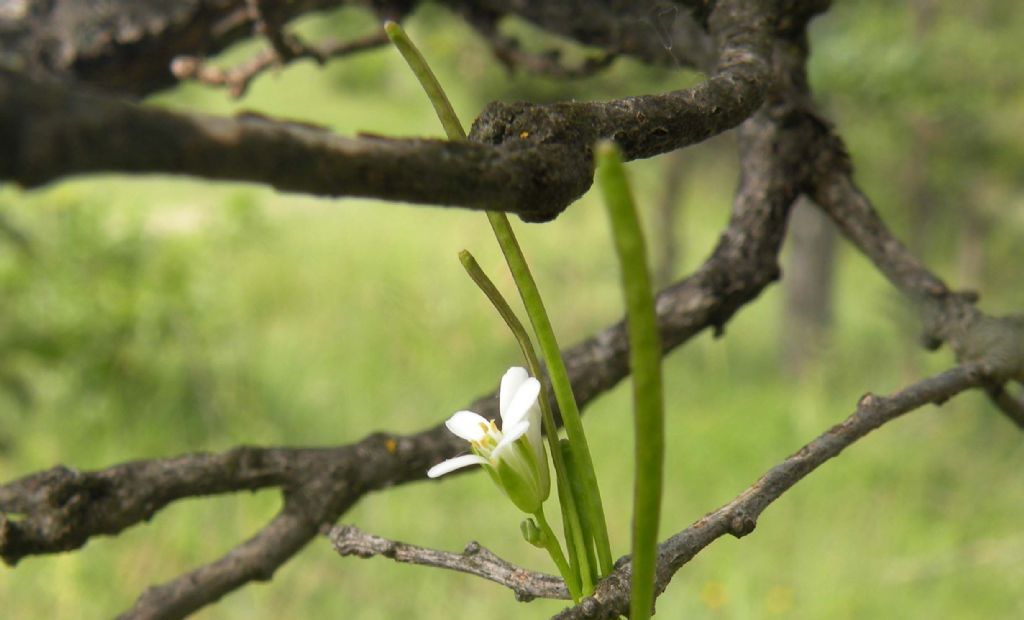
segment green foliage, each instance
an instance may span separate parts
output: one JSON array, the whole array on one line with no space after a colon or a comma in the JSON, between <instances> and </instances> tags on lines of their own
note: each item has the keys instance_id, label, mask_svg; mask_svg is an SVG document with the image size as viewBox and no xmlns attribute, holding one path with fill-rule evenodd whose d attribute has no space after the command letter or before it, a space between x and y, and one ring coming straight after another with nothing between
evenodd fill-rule
<instances>
[{"instance_id":1,"label":"green foliage","mask_svg":"<svg viewBox=\"0 0 1024 620\"><path fill-rule=\"evenodd\" d=\"M904 232L912 247L929 260L945 260L967 225L998 236L1004 223L1020 210L1023 152L1020 127L1024 127L1024 93L1018 65L1010 59L1018 55L1024 16L1000 0L966 4L949 0L896 3L873 0L854 3L838 3L813 27L816 34L810 64L812 86L851 147L861 178L891 221ZM997 277L998 263L980 265L983 274L974 273L977 268L960 269L973 286L979 277ZM1018 221L1011 232L1019 244L1024 229Z\"/></svg>"}]
</instances>

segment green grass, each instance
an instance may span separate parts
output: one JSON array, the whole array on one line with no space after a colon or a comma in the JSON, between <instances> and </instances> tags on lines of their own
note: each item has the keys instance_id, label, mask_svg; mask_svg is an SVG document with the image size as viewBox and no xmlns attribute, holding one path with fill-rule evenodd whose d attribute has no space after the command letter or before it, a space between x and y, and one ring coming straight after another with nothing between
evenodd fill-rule
<instances>
[{"instance_id":1,"label":"green grass","mask_svg":"<svg viewBox=\"0 0 1024 620\"><path fill-rule=\"evenodd\" d=\"M437 422L496 385L503 370L519 361L515 342L459 266L457 251L469 248L510 299L516 297L481 213L280 195L258 187L160 178L137 180L98 176L31 192L0 190L0 213L29 233L36 253L30 260L0 240L2 368L18 372L33 397L29 406L0 390L0 479L6 480L59 463L88 470L130 459L227 448L237 444L333 444L354 441L375 430L413 432ZM661 618L1002 618L1024 614L1024 573L1019 518L1024 502L1019 473L1024 454L1020 434L975 394L886 425L810 476L765 512L755 533L742 540L722 539L681 570L659 604ZM916 333L900 300L862 257L846 249L840 255L836 329L821 364L801 381L791 381L777 369L781 295L774 287L736 317L720 341L705 333L666 359L667 457L662 533L675 532L740 492L768 468L850 413L864 391L887 392L951 363L948 351L927 355L913 350ZM278 508L275 492L181 501L119 537L95 539L76 553L25 559L16 569L0 569L0 593L5 617L108 617L126 608L143 589L215 558L256 531ZM508 591L470 577L375 560L341 559L319 539L266 584L248 586L199 615L208 618L516 618L554 613L562 602L517 603ZM434 118L396 56L383 51L333 64L323 75L307 64L260 80L242 106L328 124L340 131L437 135ZM482 475L398 487L363 499L344 519L377 534L456 551L473 538L513 561L550 571L546 557L519 539L519 516ZM516 225L562 343L571 345L622 314L614 259L597 197L589 195L551 225ZM615 555L628 551L632 470L628 388L621 385L585 411ZM680 231L687 247L680 274L707 255L726 219L736 169L717 151L697 151ZM471 64L482 50L449 44L455 59L438 70L463 118L472 118L489 92L472 93L460 72L468 65L497 81L498 69ZM658 160L630 165L647 223L660 192ZM224 112L223 95L194 88L161 98L162 104ZM987 307L1020 309L1020 288L983 285ZM989 265L1007 266L1013 243L992 246ZM34 330L53 337L14 347L11 337ZM994 283L1008 281L1006 268L992 270ZM950 261L938 261L941 274L952 278Z\"/></svg>"}]
</instances>

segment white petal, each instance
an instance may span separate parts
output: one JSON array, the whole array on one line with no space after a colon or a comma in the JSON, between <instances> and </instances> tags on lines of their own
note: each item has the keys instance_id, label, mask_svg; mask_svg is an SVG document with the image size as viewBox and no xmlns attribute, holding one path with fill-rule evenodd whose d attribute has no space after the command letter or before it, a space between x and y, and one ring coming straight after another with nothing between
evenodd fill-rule
<instances>
[{"instance_id":1,"label":"white petal","mask_svg":"<svg viewBox=\"0 0 1024 620\"><path fill-rule=\"evenodd\" d=\"M467 441L480 441L485 437L489 423L487 419L472 411L458 411L449 418L445 423L448 430L457 436Z\"/></svg>"},{"instance_id":2,"label":"white petal","mask_svg":"<svg viewBox=\"0 0 1024 620\"><path fill-rule=\"evenodd\" d=\"M538 454L538 459L543 461L542 434L542 426L541 413L538 406L536 405L529 410L527 417L529 424L528 439L531 445Z\"/></svg>"},{"instance_id":3,"label":"white petal","mask_svg":"<svg viewBox=\"0 0 1024 620\"><path fill-rule=\"evenodd\" d=\"M453 471L468 466L487 463L487 460L475 454L469 454L446 460L430 468L427 473L429 478L436 478Z\"/></svg>"},{"instance_id":4,"label":"white petal","mask_svg":"<svg viewBox=\"0 0 1024 620\"><path fill-rule=\"evenodd\" d=\"M515 393L507 407L501 410L501 414L503 425L513 425L522 420L526 420L531 409L536 404L540 389L540 382L536 379L531 377L525 380Z\"/></svg>"},{"instance_id":5,"label":"white petal","mask_svg":"<svg viewBox=\"0 0 1024 620\"><path fill-rule=\"evenodd\" d=\"M520 387L529 377L528 373L525 368L519 367L512 367L506 372L501 381L499 395L499 409L502 413L507 410L515 394Z\"/></svg>"},{"instance_id":6,"label":"white petal","mask_svg":"<svg viewBox=\"0 0 1024 620\"><path fill-rule=\"evenodd\" d=\"M514 442L527 433L530 427L529 422L523 420L512 425L502 430L503 435L502 439L495 448L491 455L495 458L498 458L498 450Z\"/></svg>"}]
</instances>

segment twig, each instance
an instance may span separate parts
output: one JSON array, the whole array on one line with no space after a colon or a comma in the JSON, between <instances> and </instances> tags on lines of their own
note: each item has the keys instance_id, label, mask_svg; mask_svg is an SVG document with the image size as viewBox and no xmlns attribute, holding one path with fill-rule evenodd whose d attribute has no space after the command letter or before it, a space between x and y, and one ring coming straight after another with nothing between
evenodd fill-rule
<instances>
[{"instance_id":1,"label":"twig","mask_svg":"<svg viewBox=\"0 0 1024 620\"><path fill-rule=\"evenodd\" d=\"M990 386L986 391L994 405L995 405L1013 422L1024 431L1024 401L1021 397L1015 396L1007 389L1009 384Z\"/></svg>"},{"instance_id":2,"label":"twig","mask_svg":"<svg viewBox=\"0 0 1024 620\"><path fill-rule=\"evenodd\" d=\"M102 3L88 3L68 12L60 3L46 2L28 10L8 11L4 21L4 56L38 77L45 75L142 97L175 85L176 78L166 69L173 58L184 54L212 57L240 41L252 37L253 14L242 0L207 2L153 2L143 5L136 0L106 0ZM670 41L658 36L643 6L664 5L660 0L637 0L628 4L582 0L549 0L545 2L481 2L477 0L445 0L444 5L471 20L485 3L494 20L506 15L516 16L550 32L606 52L626 54L641 61L672 66L697 66L705 72L713 69L717 47L706 31L706 13L714 3L705 3L700 22L682 10L674 21ZM426 2L422 0L380 0L342 3L326 0L260 0L259 4L275 23L287 23L313 11L335 9L340 5L371 6L381 19L400 20ZM564 19L566 14L579 13L587 25L581 29L579 19ZM622 9L628 7L637 19L623 19ZM48 49L60 49L59 54L41 52Z\"/></svg>"},{"instance_id":3,"label":"twig","mask_svg":"<svg viewBox=\"0 0 1024 620\"><path fill-rule=\"evenodd\" d=\"M582 63L575 67L564 64L561 59L561 52L555 48L538 54L523 49L516 38L496 35L488 38L493 54L510 72L519 69L547 77L565 80L586 78L594 75L611 65L618 56L612 52L606 52L600 55L586 58Z\"/></svg>"},{"instance_id":4,"label":"twig","mask_svg":"<svg viewBox=\"0 0 1024 620\"><path fill-rule=\"evenodd\" d=\"M859 248L891 282L894 286L918 306L924 323L923 342L927 348L936 349L943 343L949 344L959 362L984 361L995 372L987 392L993 403L1017 426L1024 429L1024 402L1008 393L1002 384L1009 378L1024 376L1024 319L1020 316L994 317L983 314L975 305L979 298L974 292L954 292L909 251L891 232L880 217L871 202L856 185L848 170L831 169L819 178L814 191L814 199L836 223L845 236ZM841 146L839 138L835 137L833 144Z\"/></svg>"},{"instance_id":5,"label":"twig","mask_svg":"<svg viewBox=\"0 0 1024 620\"><path fill-rule=\"evenodd\" d=\"M889 230L869 200L855 184L848 170L835 170L821 176L815 187L814 200L836 223L845 236L861 250L890 281L896 288L914 299L937 298L948 295L950 291L944 282L928 270Z\"/></svg>"},{"instance_id":6,"label":"twig","mask_svg":"<svg viewBox=\"0 0 1024 620\"><path fill-rule=\"evenodd\" d=\"M220 67L210 63L203 57L183 55L175 57L171 64L171 72L180 80L194 80L208 85L226 87L234 98L241 97L247 90L252 81L270 67L302 58L311 58L323 65L327 60L346 56L385 45L388 41L382 29L371 34L352 40L329 40L314 46L303 44L297 39L293 38L287 55L283 57L273 45L261 51L244 62L229 68Z\"/></svg>"},{"instance_id":7,"label":"twig","mask_svg":"<svg viewBox=\"0 0 1024 620\"><path fill-rule=\"evenodd\" d=\"M663 592L676 572L715 540L727 534L741 537L753 532L760 515L768 506L811 472L878 427L906 413L930 403L939 404L968 389L982 386L986 379L984 364L968 364L922 380L888 396L878 396L868 393L861 398L854 413L841 423L833 427L767 472L736 498L665 541L659 547L657 591ZM620 559L617 570L600 584L593 597L554 616L559 620L611 618L628 613L630 564Z\"/></svg>"},{"instance_id":8,"label":"twig","mask_svg":"<svg viewBox=\"0 0 1024 620\"><path fill-rule=\"evenodd\" d=\"M512 589L518 601L527 602L536 598L569 599L569 594L562 579L555 576L526 570L507 562L476 542L470 542L461 554L432 549L395 541L366 533L351 524L332 527L327 536L337 552L343 556L355 555L361 558L368 558L379 555L400 562L446 569L478 576Z\"/></svg>"}]
</instances>

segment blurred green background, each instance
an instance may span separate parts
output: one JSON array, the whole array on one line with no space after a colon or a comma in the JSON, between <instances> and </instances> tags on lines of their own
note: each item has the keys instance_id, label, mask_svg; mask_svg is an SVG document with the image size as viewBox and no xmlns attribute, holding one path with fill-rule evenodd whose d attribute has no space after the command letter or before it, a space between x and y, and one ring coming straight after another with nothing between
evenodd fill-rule
<instances>
[{"instance_id":1,"label":"blurred green background","mask_svg":"<svg viewBox=\"0 0 1024 620\"><path fill-rule=\"evenodd\" d=\"M375 431L413 432L437 422L495 386L505 368L519 362L513 340L462 271L455 253L468 247L511 297L512 289L482 214L357 200L320 200L242 184L96 175L29 192L0 187L0 479L7 480L60 463L82 469L243 444L340 445ZM658 606L666 618L1004 618L1024 616L1023 436L977 394L893 422L820 469L769 508L750 538L720 540L679 572ZM1024 16L1013 4L994 1L964 7L955 2L843 3L814 25L811 75L818 98L848 141L860 179L898 235L954 286L980 289L983 309L996 314L1024 310L1020 262L1024 240L1024 89L1018 59ZM768 468L849 413L864 391L887 392L952 363L950 354L919 351L914 320L903 301L861 255L839 242L833 323L818 360L795 378L780 363L783 294L776 285L733 319L723 340L704 334L666 359L669 447L663 535L675 532L737 494ZM4 618L106 618L126 608L144 588L214 559L261 527L279 505L276 491L179 502L116 538L95 539L77 553L33 558L0 572ZM515 618L551 614L562 602L517 603L508 591L470 577L374 560L340 559L319 539L265 584L250 585L199 614L203 618ZM192 84L152 98L155 105L225 114L245 109L327 125L344 134L441 135L431 109L396 53L385 48L318 67L306 61L259 79L243 100ZM571 83L506 73L465 24L430 6L408 22L466 123L492 99L607 98L684 87L701 76L619 60L603 75ZM520 542L517 513L484 476L462 476L437 484L414 484L364 498L343 520L376 534L455 551L473 538L507 558L549 572L544 554ZM621 316L616 267L602 210L592 192L551 225L517 226L563 343L572 344ZM738 170L731 137L689 150L675 162L660 158L628 166L656 248L667 236L654 222L670 164L685 167L673 236L681 249L671 269L679 277L701 263L726 221ZM631 486L629 391L624 384L590 407L585 418L618 554L627 552ZM310 37L362 35L374 22L357 9L303 19L298 29ZM535 49L564 44L519 23L502 25ZM257 49L248 43L224 55L230 65ZM570 61L587 53L568 47Z\"/></svg>"}]
</instances>

